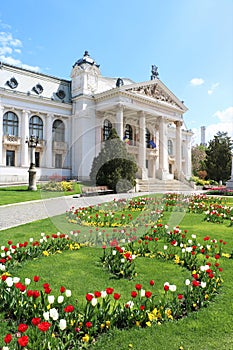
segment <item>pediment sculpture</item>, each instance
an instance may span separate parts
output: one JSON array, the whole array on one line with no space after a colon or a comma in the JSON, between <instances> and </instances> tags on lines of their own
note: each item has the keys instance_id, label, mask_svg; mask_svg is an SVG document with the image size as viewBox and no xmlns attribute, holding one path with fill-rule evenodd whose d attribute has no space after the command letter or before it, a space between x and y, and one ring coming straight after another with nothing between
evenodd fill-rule
<instances>
[{"instance_id":1,"label":"pediment sculpture","mask_svg":"<svg viewBox=\"0 0 233 350\"><path fill-rule=\"evenodd\" d=\"M136 94L144 95L150 97L151 97L159 101L165 102L180 108L180 105L167 93L160 87L158 83L155 83L157 84L142 86L138 87L129 89L127 89L127 91L132 92Z\"/></svg>"}]
</instances>

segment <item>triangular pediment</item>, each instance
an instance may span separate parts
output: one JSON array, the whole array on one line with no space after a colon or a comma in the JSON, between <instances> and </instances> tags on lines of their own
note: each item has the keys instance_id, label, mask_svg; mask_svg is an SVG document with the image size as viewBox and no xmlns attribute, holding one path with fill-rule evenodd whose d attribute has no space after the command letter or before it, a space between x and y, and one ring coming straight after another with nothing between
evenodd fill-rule
<instances>
[{"instance_id":1,"label":"triangular pediment","mask_svg":"<svg viewBox=\"0 0 233 350\"><path fill-rule=\"evenodd\" d=\"M156 103L157 101L174 106L180 109L185 110L186 110L186 108L180 100L168 89L166 87L164 84L162 84L160 80L156 80L155 82L150 81L150 82L138 84L132 84L135 86L125 86L125 91L132 93L135 95L152 99L154 99Z\"/></svg>"}]
</instances>

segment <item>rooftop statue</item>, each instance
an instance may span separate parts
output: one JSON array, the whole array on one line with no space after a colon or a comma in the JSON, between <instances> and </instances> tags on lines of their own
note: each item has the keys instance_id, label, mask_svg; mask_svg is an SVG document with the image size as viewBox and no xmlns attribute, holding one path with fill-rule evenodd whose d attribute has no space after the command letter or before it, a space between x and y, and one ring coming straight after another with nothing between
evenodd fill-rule
<instances>
[{"instance_id":1,"label":"rooftop statue","mask_svg":"<svg viewBox=\"0 0 233 350\"><path fill-rule=\"evenodd\" d=\"M158 71L158 67L156 65L152 65L152 70L151 71L152 75L151 76L151 80L153 80L157 78L158 78L159 74Z\"/></svg>"}]
</instances>

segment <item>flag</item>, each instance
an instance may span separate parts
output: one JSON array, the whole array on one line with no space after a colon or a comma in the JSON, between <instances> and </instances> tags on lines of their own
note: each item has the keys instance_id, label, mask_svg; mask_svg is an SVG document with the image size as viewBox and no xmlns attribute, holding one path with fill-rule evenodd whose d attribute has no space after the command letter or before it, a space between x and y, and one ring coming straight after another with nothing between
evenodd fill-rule
<instances>
[{"instance_id":1,"label":"flag","mask_svg":"<svg viewBox=\"0 0 233 350\"><path fill-rule=\"evenodd\" d=\"M152 147L152 149L156 148L156 145L153 140L150 140L149 143Z\"/></svg>"},{"instance_id":2,"label":"flag","mask_svg":"<svg viewBox=\"0 0 233 350\"><path fill-rule=\"evenodd\" d=\"M125 136L123 139L125 143L130 144L130 140Z\"/></svg>"}]
</instances>

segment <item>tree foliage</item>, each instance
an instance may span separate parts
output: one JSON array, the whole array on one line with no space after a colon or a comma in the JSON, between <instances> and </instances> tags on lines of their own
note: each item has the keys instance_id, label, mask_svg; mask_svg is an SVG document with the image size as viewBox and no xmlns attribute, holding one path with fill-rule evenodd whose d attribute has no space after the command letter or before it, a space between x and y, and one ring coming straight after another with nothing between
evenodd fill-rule
<instances>
[{"instance_id":1,"label":"tree foliage","mask_svg":"<svg viewBox=\"0 0 233 350\"><path fill-rule=\"evenodd\" d=\"M104 143L104 145L98 156L94 158L90 175L91 180L98 185L105 185L116 192L123 192L127 191L132 188L136 184L135 180L136 176L137 168L136 162L133 156L128 153L126 147L125 143L121 141L114 127L110 132L109 137Z\"/></svg>"},{"instance_id":2,"label":"tree foliage","mask_svg":"<svg viewBox=\"0 0 233 350\"><path fill-rule=\"evenodd\" d=\"M219 132L215 135L213 140L209 141L209 144L206 150L206 158L204 162L206 167L208 178L219 182L220 180L224 183L230 178L231 172L231 151L233 144L232 140L227 134L227 132Z\"/></svg>"},{"instance_id":3,"label":"tree foliage","mask_svg":"<svg viewBox=\"0 0 233 350\"><path fill-rule=\"evenodd\" d=\"M191 154L192 158L192 171L194 176L199 176L200 178L200 172L205 171L205 161L204 163L206 156L206 147L203 145L197 145L193 147L192 148Z\"/></svg>"}]
</instances>

